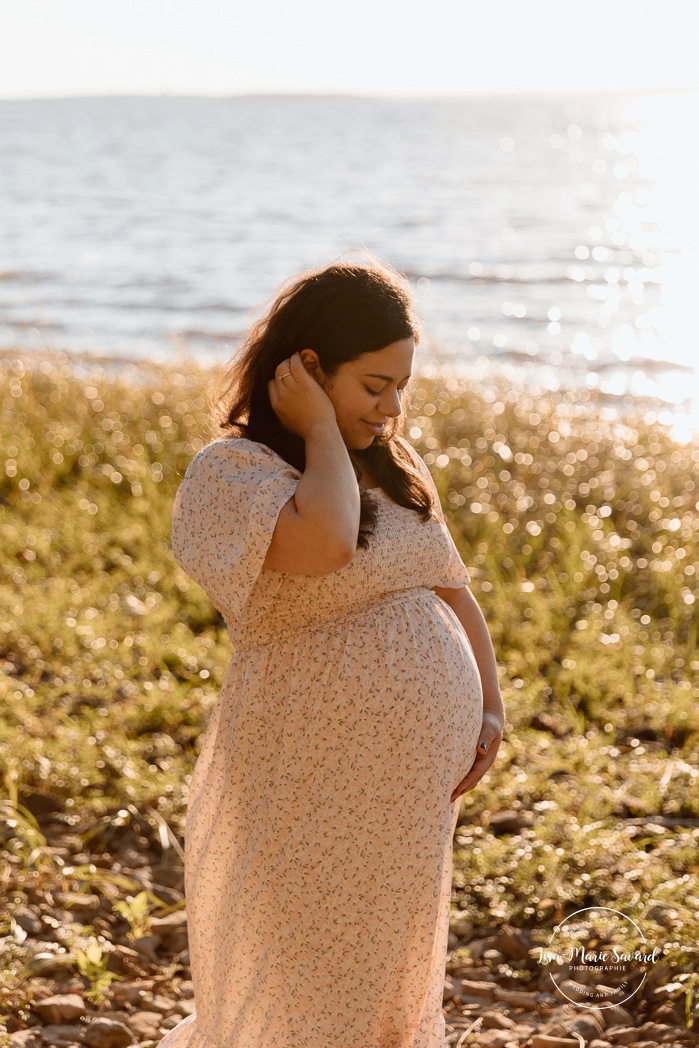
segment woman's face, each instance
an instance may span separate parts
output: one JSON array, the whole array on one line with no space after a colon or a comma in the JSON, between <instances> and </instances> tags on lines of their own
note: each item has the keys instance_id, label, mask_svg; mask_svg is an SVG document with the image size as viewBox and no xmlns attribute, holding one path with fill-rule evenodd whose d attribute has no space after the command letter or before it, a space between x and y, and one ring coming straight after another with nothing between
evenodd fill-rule
<instances>
[{"instance_id":1,"label":"woman's face","mask_svg":"<svg viewBox=\"0 0 699 1048\"><path fill-rule=\"evenodd\" d=\"M316 353L311 350L301 350L301 358L320 383L334 406L339 430L348 449L365 449L381 431L382 425L390 418L399 416L402 411L402 393L410 379L414 352L414 338L410 337L393 343L379 350L364 354L355 360L342 364L332 376L327 376L320 366Z\"/></svg>"}]
</instances>

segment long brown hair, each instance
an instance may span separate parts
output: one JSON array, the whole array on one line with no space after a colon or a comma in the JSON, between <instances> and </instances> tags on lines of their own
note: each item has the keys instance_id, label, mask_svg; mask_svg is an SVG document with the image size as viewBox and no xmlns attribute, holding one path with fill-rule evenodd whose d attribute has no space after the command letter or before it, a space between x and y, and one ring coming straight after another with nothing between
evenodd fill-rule
<instances>
[{"instance_id":1,"label":"long brown hair","mask_svg":"<svg viewBox=\"0 0 699 1048\"><path fill-rule=\"evenodd\" d=\"M419 343L420 327L412 306L409 284L395 269L370 255L367 263L340 262L296 276L280 288L268 310L252 325L248 336L226 367L213 391L211 405L215 423L230 437L242 436L270 447L301 472L305 470L305 442L300 436L286 429L270 404L268 385L279 363L304 347L314 348L324 371L331 377L342 364L411 336ZM403 415L388 419L382 433L366 449L353 449L353 455L365 463L385 492L398 504L415 510L424 522L430 518L434 505L432 494L406 442L402 442ZM377 503L371 492L362 490L358 547L366 547L377 521ZM359 480L360 470L353 462Z\"/></svg>"}]
</instances>

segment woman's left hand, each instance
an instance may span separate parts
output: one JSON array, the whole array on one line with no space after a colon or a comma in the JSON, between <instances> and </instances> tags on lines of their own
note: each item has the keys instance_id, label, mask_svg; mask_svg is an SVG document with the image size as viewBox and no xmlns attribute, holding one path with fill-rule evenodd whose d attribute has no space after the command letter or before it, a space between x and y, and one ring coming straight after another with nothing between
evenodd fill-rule
<instances>
[{"instance_id":1,"label":"woman's left hand","mask_svg":"<svg viewBox=\"0 0 699 1048\"><path fill-rule=\"evenodd\" d=\"M494 762L501 742L504 725L504 716L498 712L485 709L483 713L482 725L477 744L475 760L470 770L452 793L450 802L454 801L464 793L472 789L480 780L490 768Z\"/></svg>"}]
</instances>

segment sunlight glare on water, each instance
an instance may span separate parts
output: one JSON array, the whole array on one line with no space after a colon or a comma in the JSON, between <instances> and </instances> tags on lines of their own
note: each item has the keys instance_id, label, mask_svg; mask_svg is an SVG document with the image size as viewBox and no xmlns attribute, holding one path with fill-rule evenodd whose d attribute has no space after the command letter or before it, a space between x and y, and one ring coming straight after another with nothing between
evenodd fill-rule
<instances>
[{"instance_id":1,"label":"sunlight glare on water","mask_svg":"<svg viewBox=\"0 0 699 1048\"><path fill-rule=\"evenodd\" d=\"M637 357L660 364L665 360L683 366L682 370L641 369L632 373L630 392L643 395L660 395L673 406L671 431L677 440L688 440L692 432L699 432L699 372L696 306L699 271L699 209L696 202L696 128L699 124L699 92L634 97L621 105L620 122L626 129L617 137L619 179L626 181L631 169L635 169L636 185L620 190L614 209L629 247L648 262L647 268L623 272L632 298L641 308L644 302L644 284L649 278L659 283L660 293L654 307L638 311L633 324L620 326L613 345L621 359L632 360Z\"/></svg>"}]
</instances>

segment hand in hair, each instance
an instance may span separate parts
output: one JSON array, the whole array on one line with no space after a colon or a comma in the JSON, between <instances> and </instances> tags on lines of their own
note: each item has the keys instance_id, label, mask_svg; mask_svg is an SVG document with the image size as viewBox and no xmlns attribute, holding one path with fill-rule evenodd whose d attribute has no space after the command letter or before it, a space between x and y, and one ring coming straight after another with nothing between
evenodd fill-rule
<instances>
[{"instance_id":1,"label":"hand in hair","mask_svg":"<svg viewBox=\"0 0 699 1048\"><path fill-rule=\"evenodd\" d=\"M298 352L280 363L275 370L275 378L269 381L268 387L271 406L286 428L304 439L317 426L337 425L335 411L333 404L314 376L308 372Z\"/></svg>"}]
</instances>

